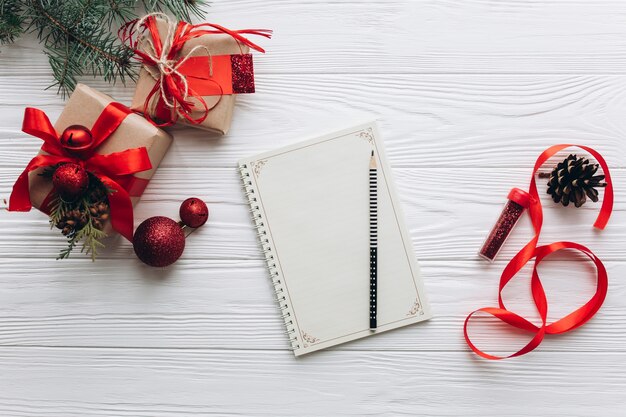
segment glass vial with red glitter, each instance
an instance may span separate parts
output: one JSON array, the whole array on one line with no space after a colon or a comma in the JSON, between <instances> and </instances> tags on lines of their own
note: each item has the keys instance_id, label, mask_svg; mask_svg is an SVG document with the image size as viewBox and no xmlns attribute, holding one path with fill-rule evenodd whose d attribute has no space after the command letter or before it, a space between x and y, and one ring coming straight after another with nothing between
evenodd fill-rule
<instances>
[{"instance_id":1,"label":"glass vial with red glitter","mask_svg":"<svg viewBox=\"0 0 626 417\"><path fill-rule=\"evenodd\" d=\"M503 209L498 219L484 243L479 253L482 258L487 260L492 263L516 224L525 210L529 207L531 198L527 192L518 188L513 188L508 195L508 200Z\"/></svg>"}]
</instances>

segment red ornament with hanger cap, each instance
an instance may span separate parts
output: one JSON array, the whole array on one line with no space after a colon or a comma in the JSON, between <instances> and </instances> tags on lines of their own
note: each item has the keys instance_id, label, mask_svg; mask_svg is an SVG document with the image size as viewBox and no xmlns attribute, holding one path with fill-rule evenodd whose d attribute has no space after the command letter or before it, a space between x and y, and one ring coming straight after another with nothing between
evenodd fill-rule
<instances>
[{"instance_id":1,"label":"red ornament with hanger cap","mask_svg":"<svg viewBox=\"0 0 626 417\"><path fill-rule=\"evenodd\" d=\"M208 219L209 213L207 205L201 200L197 198L188 198L180 206L179 214L182 222L187 226L191 228L196 228L205 224Z\"/></svg>"},{"instance_id":2,"label":"red ornament with hanger cap","mask_svg":"<svg viewBox=\"0 0 626 417\"><path fill-rule=\"evenodd\" d=\"M91 132L87 127L80 125L71 125L64 130L60 137L61 146L74 156L80 156L90 149L93 143L93 137Z\"/></svg>"},{"instance_id":3,"label":"red ornament with hanger cap","mask_svg":"<svg viewBox=\"0 0 626 417\"><path fill-rule=\"evenodd\" d=\"M79 164L73 163L66 163L59 166L54 172L52 178L52 182L55 190L63 201L70 202L77 200L87 189L89 185L89 175Z\"/></svg>"},{"instance_id":4,"label":"red ornament with hanger cap","mask_svg":"<svg viewBox=\"0 0 626 417\"><path fill-rule=\"evenodd\" d=\"M208 218L208 208L202 200L195 198L189 198L182 203L179 211L184 218L181 222L177 222L168 217L160 216L151 217L140 224L133 237L133 248L138 258L147 265L157 267L169 266L178 260L184 251L186 237L184 231L184 227L192 227L196 228L202 226Z\"/></svg>"}]
</instances>

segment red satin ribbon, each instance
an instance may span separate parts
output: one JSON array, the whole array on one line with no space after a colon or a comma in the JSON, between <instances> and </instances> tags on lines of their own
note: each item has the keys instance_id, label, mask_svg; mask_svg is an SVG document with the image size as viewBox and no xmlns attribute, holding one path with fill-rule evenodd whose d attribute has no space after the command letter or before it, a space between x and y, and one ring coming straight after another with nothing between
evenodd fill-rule
<instances>
[{"instance_id":1,"label":"red satin ribbon","mask_svg":"<svg viewBox=\"0 0 626 417\"><path fill-rule=\"evenodd\" d=\"M535 173L548 159L559 151L568 147L576 146L592 154L601 166L605 176L606 185L602 206L593 227L604 229L611 215L613 204L613 188L610 174L607 164L601 155L591 148L579 145L561 144L546 149L536 161L529 186L530 201L529 214L535 233L534 237L513 257L502 272L499 285L498 301L499 307L487 307L476 310L469 314L464 323L464 337L471 350L482 357L494 360L503 359L522 355L531 351L539 345L546 334L559 334L572 330L584 324L599 310L606 296L608 285L608 278L606 270L599 258L585 246L571 242L556 242L542 246L537 246L543 222L542 208L535 180ZM581 252L594 263L597 271L597 288L593 296L582 306L552 323L547 324L548 301L537 271L538 264L547 256L563 249L573 249ZM478 312L489 314L514 327L533 334L532 339L522 348L513 354L504 357L488 354L476 347L470 340L467 329L470 319ZM503 289L528 261L535 258L531 279L531 291L534 303L541 319L541 326L537 326L519 315L508 310L505 306L502 296Z\"/></svg>"},{"instance_id":2,"label":"red satin ribbon","mask_svg":"<svg viewBox=\"0 0 626 417\"><path fill-rule=\"evenodd\" d=\"M224 95L239 93L241 91L236 91L233 82L232 55L218 55L216 56L195 56L187 58L179 67L179 71L186 76L187 83L191 89L201 96ZM213 67L213 74L209 75L208 68ZM239 55L243 57L252 55Z\"/></svg>"},{"instance_id":3,"label":"red satin ribbon","mask_svg":"<svg viewBox=\"0 0 626 417\"><path fill-rule=\"evenodd\" d=\"M29 189L29 173L39 168L67 162L77 163L99 178L105 186L113 190L108 196L110 211L111 226L127 239L132 241L133 229L133 209L130 196L140 196L148 180L133 177L135 173L151 169L152 165L145 147L136 148L104 155L95 153L98 146L112 134L132 111L118 102L109 104L98 117L91 130L94 141L88 152L79 157L71 154L61 144L59 136L45 113L36 108L26 108L22 130L26 133L44 140L41 150L48 154L35 156L15 182L9 203L9 211L29 211L32 207ZM42 205L42 211L46 212L50 198L49 194Z\"/></svg>"},{"instance_id":4,"label":"red satin ribbon","mask_svg":"<svg viewBox=\"0 0 626 417\"><path fill-rule=\"evenodd\" d=\"M213 66L213 76L207 75L209 67L207 57L198 56L187 58L176 73L167 71L161 73L162 81L155 84L145 100L143 112L144 116L154 124L158 126L166 126L174 124L180 113L189 123L198 124L204 122L210 110L202 95L218 95L229 94L228 79L230 78L231 67L220 61L220 56L212 56ZM172 44L166 52L166 60L173 62L175 68L185 57L177 57L186 42L197 37L212 34L228 34L238 42L264 54L265 50L241 35L250 34L270 38L273 31L264 29L253 29L231 30L216 24L207 23L194 25L181 21L177 23L174 34ZM143 51L138 47L139 39L136 20L127 24L120 29L119 35L122 41L128 44L143 65L152 66L159 66L153 57ZM163 52L163 41L158 30L157 21L154 16L149 16L140 30L139 35L147 30L150 34L154 47L155 56L161 56ZM153 119L149 110L149 106L155 95L157 99L155 114L157 120ZM161 96L161 87L168 100L174 104L174 108L169 108ZM191 115L199 103L201 115L195 118ZM185 87L187 76L196 78L189 81ZM203 77L197 77L200 72L204 73Z\"/></svg>"}]
</instances>

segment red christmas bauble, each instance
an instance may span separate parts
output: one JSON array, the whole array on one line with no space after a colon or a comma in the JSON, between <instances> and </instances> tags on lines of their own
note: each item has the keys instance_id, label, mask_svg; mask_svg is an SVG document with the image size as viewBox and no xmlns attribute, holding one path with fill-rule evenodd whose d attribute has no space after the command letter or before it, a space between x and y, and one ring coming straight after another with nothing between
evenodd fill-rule
<instances>
[{"instance_id":1,"label":"red christmas bauble","mask_svg":"<svg viewBox=\"0 0 626 417\"><path fill-rule=\"evenodd\" d=\"M148 265L156 267L164 267L173 263L182 255L185 245L185 236L180 225L172 219L161 216L157 216L147 219L141 223L134 233L133 240L134 251L140 260Z\"/></svg>"},{"instance_id":2,"label":"red christmas bauble","mask_svg":"<svg viewBox=\"0 0 626 417\"><path fill-rule=\"evenodd\" d=\"M207 222L209 213L207 205L201 200L197 198L188 198L180 206L179 214L182 221L187 227L196 228L202 226Z\"/></svg>"},{"instance_id":3,"label":"red christmas bauble","mask_svg":"<svg viewBox=\"0 0 626 417\"><path fill-rule=\"evenodd\" d=\"M87 127L80 125L71 125L64 130L60 138L60 143L66 150L75 155L79 155L90 149L93 143L93 137L91 132Z\"/></svg>"},{"instance_id":4,"label":"red christmas bauble","mask_svg":"<svg viewBox=\"0 0 626 417\"><path fill-rule=\"evenodd\" d=\"M53 186L63 201L68 202L74 201L86 191L89 185L89 177L87 172L80 165L73 163L67 163L58 167L54 172L52 179Z\"/></svg>"}]
</instances>

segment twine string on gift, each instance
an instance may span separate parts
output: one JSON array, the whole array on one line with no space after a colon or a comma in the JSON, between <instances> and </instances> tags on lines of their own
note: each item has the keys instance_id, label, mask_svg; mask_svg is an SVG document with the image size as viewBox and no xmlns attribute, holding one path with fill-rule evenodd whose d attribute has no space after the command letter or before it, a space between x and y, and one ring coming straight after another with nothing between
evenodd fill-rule
<instances>
[{"instance_id":1,"label":"twine string on gift","mask_svg":"<svg viewBox=\"0 0 626 417\"><path fill-rule=\"evenodd\" d=\"M120 29L120 37L134 52L155 83L144 102L143 112L145 117L157 126L167 126L173 124L181 116L192 124L202 123L207 117L210 110L216 107L224 93L224 87L214 79L214 60L209 48L203 45L194 46L188 53L180 56L180 52L187 41L206 35L217 34L226 34L235 39L242 55L242 44L263 53L264 49L253 43L241 34L252 34L270 38L272 32L264 29L247 29L234 31L215 24L207 23L193 25L186 22L173 22L164 13L153 13L127 24ZM202 76L203 90L207 90L207 84L212 86L212 94L206 94L192 87L185 69L196 67L202 68L209 65L209 74ZM214 95L219 98L211 107L206 102L202 95ZM157 18L162 20L167 29L163 38L158 29ZM153 105L157 120L151 116L150 105ZM193 55L200 50L205 50L206 56ZM200 112L198 117L192 116L193 112ZM156 103L152 100L157 96Z\"/></svg>"},{"instance_id":2,"label":"twine string on gift","mask_svg":"<svg viewBox=\"0 0 626 417\"><path fill-rule=\"evenodd\" d=\"M530 352L540 344L546 334L558 334L570 331L586 323L600 308L606 296L608 288L608 276L605 268L600 259L588 248L577 243L563 241L537 247L543 223L543 212L535 180L535 175L541 166L551 157L561 150L573 146L583 149L595 157L602 169L605 176L606 186L600 212L594 224L595 228L604 229L611 215L613 204L613 188L609 169L604 159L597 151L585 146L565 144L559 144L546 149L536 161L532 174L528 192L530 199L529 214L535 235L509 262L501 274L498 296L498 307L488 307L475 310L466 317L464 324L464 337L471 350L482 357L493 360L515 357ZM595 264L597 275L596 290L593 296L583 305L567 315L551 323L547 323L548 305L547 297L541 283L537 268L541 261L549 255L567 249L579 251ZM472 317L479 313L486 313L513 327L533 334L532 339L518 351L508 356L498 356L489 354L477 348L468 335L468 325ZM541 320L541 325L537 326L519 315L507 309L503 300L502 291L521 269L534 257L534 263L531 278L531 291L533 300Z\"/></svg>"},{"instance_id":3,"label":"twine string on gift","mask_svg":"<svg viewBox=\"0 0 626 417\"><path fill-rule=\"evenodd\" d=\"M111 226L128 240L132 240L133 230L133 209L130 197L140 195L147 181L134 176L134 174L151 169L152 165L146 148L142 147L106 154L96 154L99 145L110 137L132 111L122 104L114 102L106 106L95 122L91 130L94 140L88 152L83 155L75 155L63 147L58 134L47 116L42 110L26 107L22 129L25 133L44 140L41 150L46 153L35 156L20 175L14 184L9 203L9 211L29 211L32 207L29 186L29 173L37 169L62 163L76 163L83 167L98 178L105 186L114 192L108 194ZM40 209L45 212L53 194L53 189L45 199Z\"/></svg>"},{"instance_id":4,"label":"twine string on gift","mask_svg":"<svg viewBox=\"0 0 626 417\"><path fill-rule=\"evenodd\" d=\"M160 95L163 101L168 107L172 109L176 108L176 103L168 98L166 86L164 84L166 77L174 76L181 81L184 91L182 95L183 101L187 101L189 94L189 85L186 78L178 69L198 50L204 50L208 57L209 73L209 77L213 77L213 62L211 53L208 47L202 45L198 45L192 48L191 51L179 59L169 59L168 54L173 43L174 31L174 26L170 24L168 16L162 13L153 13L153 14L145 16L136 23L139 27L144 26L147 18L151 16L158 16L164 19L168 20L167 31L164 44L159 54L151 37L144 37L142 40L146 49L146 54L156 65L145 67L154 80L158 82ZM219 103L219 99L218 101L213 107Z\"/></svg>"}]
</instances>

